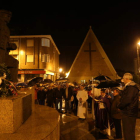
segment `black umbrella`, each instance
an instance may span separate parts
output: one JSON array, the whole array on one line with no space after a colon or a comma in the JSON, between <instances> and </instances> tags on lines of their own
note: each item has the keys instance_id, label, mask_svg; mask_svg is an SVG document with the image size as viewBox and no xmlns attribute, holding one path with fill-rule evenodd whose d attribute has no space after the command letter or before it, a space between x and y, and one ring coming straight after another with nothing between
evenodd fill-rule
<instances>
[{"instance_id":1,"label":"black umbrella","mask_svg":"<svg viewBox=\"0 0 140 140\"><path fill-rule=\"evenodd\" d=\"M40 82L43 81L43 77L36 77L32 79L28 82L28 86L34 86L35 84Z\"/></svg>"},{"instance_id":2,"label":"black umbrella","mask_svg":"<svg viewBox=\"0 0 140 140\"><path fill-rule=\"evenodd\" d=\"M119 85L121 84L115 81L103 81L105 82L101 82L96 88L109 88L121 86Z\"/></svg>"},{"instance_id":3,"label":"black umbrella","mask_svg":"<svg viewBox=\"0 0 140 140\"><path fill-rule=\"evenodd\" d=\"M69 80L68 78L59 78L61 79L56 79L55 82L65 82Z\"/></svg>"},{"instance_id":4,"label":"black umbrella","mask_svg":"<svg viewBox=\"0 0 140 140\"><path fill-rule=\"evenodd\" d=\"M22 82L18 83L17 82L16 87L28 87L28 85L26 83Z\"/></svg>"},{"instance_id":5,"label":"black umbrella","mask_svg":"<svg viewBox=\"0 0 140 140\"><path fill-rule=\"evenodd\" d=\"M54 82L50 79L44 79L44 80L39 83L41 83L45 84L46 83L52 83Z\"/></svg>"},{"instance_id":6,"label":"black umbrella","mask_svg":"<svg viewBox=\"0 0 140 140\"><path fill-rule=\"evenodd\" d=\"M94 80L100 80L98 81L107 80L111 80L111 78L107 76L103 75L100 75L96 77L95 76Z\"/></svg>"}]
</instances>

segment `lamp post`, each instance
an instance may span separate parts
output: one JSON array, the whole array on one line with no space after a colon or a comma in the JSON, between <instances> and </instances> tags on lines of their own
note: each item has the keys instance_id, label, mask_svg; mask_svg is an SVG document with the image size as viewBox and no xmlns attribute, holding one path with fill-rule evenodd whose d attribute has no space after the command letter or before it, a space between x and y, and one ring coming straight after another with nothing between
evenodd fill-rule
<instances>
[{"instance_id":1,"label":"lamp post","mask_svg":"<svg viewBox=\"0 0 140 140\"><path fill-rule=\"evenodd\" d=\"M138 68L137 66L138 71L138 75L140 73L139 60L139 50L140 42L138 42L137 49L137 60Z\"/></svg>"}]
</instances>

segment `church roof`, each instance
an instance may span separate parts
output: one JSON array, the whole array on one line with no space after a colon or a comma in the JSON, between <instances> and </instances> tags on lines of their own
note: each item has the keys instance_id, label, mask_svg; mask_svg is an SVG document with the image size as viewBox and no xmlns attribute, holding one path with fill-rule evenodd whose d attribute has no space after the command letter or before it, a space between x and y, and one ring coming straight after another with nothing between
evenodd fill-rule
<instances>
[{"instance_id":1,"label":"church roof","mask_svg":"<svg viewBox=\"0 0 140 140\"><path fill-rule=\"evenodd\" d=\"M106 63L109 69L113 76L114 77L116 77L116 79L119 78L116 71L115 70L108 57L102 47L100 43L94 33L91 27L90 28L81 46L75 59L72 64L70 68L69 73L70 74L74 66L74 65L76 62L81 52L82 51L85 44L89 37L89 35L90 33L92 38L90 39L95 42L94 43L97 47L96 46L96 50L97 48L100 53L102 57Z\"/></svg>"}]
</instances>

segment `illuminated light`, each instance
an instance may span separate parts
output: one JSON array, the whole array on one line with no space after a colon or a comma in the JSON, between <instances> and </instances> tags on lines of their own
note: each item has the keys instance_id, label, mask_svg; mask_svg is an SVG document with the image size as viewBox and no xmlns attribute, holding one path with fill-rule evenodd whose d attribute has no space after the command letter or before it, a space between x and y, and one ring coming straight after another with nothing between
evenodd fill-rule
<instances>
[{"instance_id":1,"label":"illuminated light","mask_svg":"<svg viewBox=\"0 0 140 140\"><path fill-rule=\"evenodd\" d=\"M23 49L22 51L21 49L20 54L23 55L24 53Z\"/></svg>"},{"instance_id":2,"label":"illuminated light","mask_svg":"<svg viewBox=\"0 0 140 140\"><path fill-rule=\"evenodd\" d=\"M62 72L63 69L61 68L60 67L59 72Z\"/></svg>"},{"instance_id":3,"label":"illuminated light","mask_svg":"<svg viewBox=\"0 0 140 140\"><path fill-rule=\"evenodd\" d=\"M140 40L138 43L139 47L140 45Z\"/></svg>"},{"instance_id":4,"label":"illuminated light","mask_svg":"<svg viewBox=\"0 0 140 140\"><path fill-rule=\"evenodd\" d=\"M52 72L46 71L46 74L53 75L55 74Z\"/></svg>"},{"instance_id":5,"label":"illuminated light","mask_svg":"<svg viewBox=\"0 0 140 140\"><path fill-rule=\"evenodd\" d=\"M68 77L70 73L68 73L70 72L66 73L66 79Z\"/></svg>"}]
</instances>

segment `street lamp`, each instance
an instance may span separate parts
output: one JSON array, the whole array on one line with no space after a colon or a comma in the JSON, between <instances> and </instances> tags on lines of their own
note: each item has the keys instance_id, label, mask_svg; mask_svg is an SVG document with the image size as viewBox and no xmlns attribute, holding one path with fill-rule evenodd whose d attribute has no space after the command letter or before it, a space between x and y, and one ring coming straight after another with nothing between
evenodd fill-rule
<instances>
[{"instance_id":1,"label":"street lamp","mask_svg":"<svg viewBox=\"0 0 140 140\"><path fill-rule=\"evenodd\" d=\"M59 70L60 74L61 73L63 69L61 67Z\"/></svg>"},{"instance_id":2,"label":"street lamp","mask_svg":"<svg viewBox=\"0 0 140 140\"><path fill-rule=\"evenodd\" d=\"M137 59L138 63L137 61L138 65L138 73L140 73L139 60L139 50L140 42L139 40L137 47Z\"/></svg>"}]
</instances>

